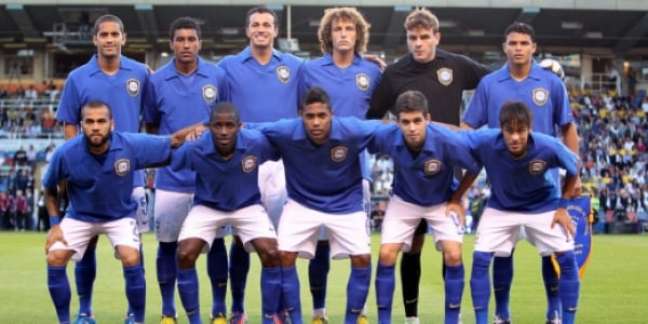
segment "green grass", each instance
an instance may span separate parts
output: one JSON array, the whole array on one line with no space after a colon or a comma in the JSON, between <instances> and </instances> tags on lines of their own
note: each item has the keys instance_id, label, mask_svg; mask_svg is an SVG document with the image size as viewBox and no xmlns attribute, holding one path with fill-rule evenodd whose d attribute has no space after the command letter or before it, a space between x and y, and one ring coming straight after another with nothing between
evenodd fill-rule
<instances>
[{"instance_id":1,"label":"green grass","mask_svg":"<svg viewBox=\"0 0 648 324\"><path fill-rule=\"evenodd\" d=\"M578 317L579 323L646 323L645 307L648 300L648 238L644 236L597 236L591 263L582 286ZM46 286L45 258L43 250L44 234L11 233L1 232L0 237L0 254L2 262L0 266L0 323L55 323L55 314ZM540 259L529 244L522 242L516 252L515 265L516 269L512 294L512 304L513 320L517 323L539 323L543 321L545 300L540 273ZM103 236L100 240L97 279L95 284L94 305L97 321L101 323L120 323L126 308L121 267L118 261L114 259L107 239ZM424 254L423 270L419 308L422 323L442 322L443 312L443 288L440 275L440 257L428 238ZM349 261L333 261L329 278L328 311L332 323L342 323L345 301L345 289L349 271ZM155 242L153 234L144 237L147 284L147 323L155 323L159 320L160 298L155 276ZM259 323L260 306L259 263L254 254L252 267L248 281L246 304L251 323ZM467 237L465 250L466 276L466 288L463 301L463 313L464 323L474 322L468 281L470 272L473 237ZM199 259L201 306L206 321L210 307L210 290L205 272L205 256ZM302 293L302 307L305 318L310 316L311 300L307 290L306 261L300 261L299 265ZM403 315L400 287L397 283L393 314L395 323L400 323ZM368 301L370 319L375 323L375 304L373 286ZM180 323L186 323L186 317L177 298ZM373 235L374 257L378 248L379 236ZM68 268L69 278L73 284L73 268L71 264ZM77 310L76 298L73 293L72 314Z\"/></svg>"}]
</instances>

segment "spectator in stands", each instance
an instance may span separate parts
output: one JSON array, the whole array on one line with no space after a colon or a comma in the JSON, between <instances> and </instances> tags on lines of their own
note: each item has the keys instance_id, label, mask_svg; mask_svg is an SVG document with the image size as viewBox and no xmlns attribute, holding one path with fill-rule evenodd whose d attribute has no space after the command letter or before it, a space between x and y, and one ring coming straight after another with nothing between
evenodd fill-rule
<instances>
[{"instance_id":1,"label":"spectator in stands","mask_svg":"<svg viewBox=\"0 0 648 324\"><path fill-rule=\"evenodd\" d=\"M9 206L10 202L8 194L5 192L0 192L0 229L6 229L10 227L8 227L9 221Z\"/></svg>"},{"instance_id":2,"label":"spectator in stands","mask_svg":"<svg viewBox=\"0 0 648 324\"><path fill-rule=\"evenodd\" d=\"M28 217L30 216L31 208L28 202L27 198L22 190L17 190L15 198L15 231L24 231L27 229L30 222L28 222Z\"/></svg>"}]
</instances>

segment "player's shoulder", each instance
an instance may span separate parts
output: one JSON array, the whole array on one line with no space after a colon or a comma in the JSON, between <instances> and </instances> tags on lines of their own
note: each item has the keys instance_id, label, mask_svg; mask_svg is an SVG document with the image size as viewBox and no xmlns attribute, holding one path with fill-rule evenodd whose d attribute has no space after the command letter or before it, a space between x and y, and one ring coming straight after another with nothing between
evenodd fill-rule
<instances>
[{"instance_id":1,"label":"player's shoulder","mask_svg":"<svg viewBox=\"0 0 648 324\"><path fill-rule=\"evenodd\" d=\"M75 81L87 77L93 72L97 70L96 63L93 63L93 62L92 58L91 60L82 65L75 68L68 74L66 82L68 82L71 80Z\"/></svg>"},{"instance_id":2,"label":"player's shoulder","mask_svg":"<svg viewBox=\"0 0 648 324\"><path fill-rule=\"evenodd\" d=\"M397 59L394 63L388 65L383 73L383 77L387 77L392 75L395 74L400 73L405 69L406 69L413 64L413 60L410 54L405 54Z\"/></svg>"},{"instance_id":3,"label":"player's shoulder","mask_svg":"<svg viewBox=\"0 0 648 324\"><path fill-rule=\"evenodd\" d=\"M274 52L280 59L282 63L291 66L297 67L301 66L304 62L304 60L290 53L278 51L279 50L275 50Z\"/></svg>"},{"instance_id":4,"label":"player's shoulder","mask_svg":"<svg viewBox=\"0 0 648 324\"><path fill-rule=\"evenodd\" d=\"M171 75L171 73L174 73L175 69L173 65L173 59L157 69L151 76L151 81L155 83L163 81Z\"/></svg>"},{"instance_id":5,"label":"player's shoulder","mask_svg":"<svg viewBox=\"0 0 648 324\"><path fill-rule=\"evenodd\" d=\"M58 154L64 157L69 155L83 144L83 134L78 134L78 135L70 139L65 142L56 150L55 154Z\"/></svg>"},{"instance_id":6,"label":"player's shoulder","mask_svg":"<svg viewBox=\"0 0 648 324\"><path fill-rule=\"evenodd\" d=\"M549 135L541 133L542 132L531 132L531 135L534 141L535 145L539 148L554 148L558 145L561 145L561 141L559 139Z\"/></svg>"}]
</instances>

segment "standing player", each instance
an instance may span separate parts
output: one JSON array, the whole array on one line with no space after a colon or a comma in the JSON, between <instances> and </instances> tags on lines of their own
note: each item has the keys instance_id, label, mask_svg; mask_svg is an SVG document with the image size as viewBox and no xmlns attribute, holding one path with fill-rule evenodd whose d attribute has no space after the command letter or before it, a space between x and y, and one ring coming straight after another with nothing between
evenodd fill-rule
<instances>
[{"instance_id":1,"label":"standing player","mask_svg":"<svg viewBox=\"0 0 648 324\"><path fill-rule=\"evenodd\" d=\"M366 52L369 36L369 25L357 9L348 7L326 9L320 23L318 34L321 50L324 55L303 65L300 76L300 95L302 96L310 89L316 86L322 88L329 94L334 115L342 117L347 116L352 116L363 119L368 109L372 93L380 78L380 69L378 65L360 56ZM330 266L330 247L325 234L318 242L315 257L309 262L309 277L310 289L313 299L313 324L327 323L325 304L327 280L327 276ZM370 169L365 153L361 159L363 175L363 197L365 206L370 206Z\"/></svg>"},{"instance_id":2,"label":"standing player","mask_svg":"<svg viewBox=\"0 0 648 324\"><path fill-rule=\"evenodd\" d=\"M122 55L121 50L127 39L121 19L113 15L103 15L95 21L93 32L93 42L98 51L88 63L72 71L66 81L57 112L57 121L64 123L64 135L67 140L77 135L81 116L81 108L88 102L98 100L106 103L111 106L116 131L127 132L138 132L140 128L140 114L143 108L145 95L143 91L147 86L149 78L148 67ZM92 312L92 290L96 272L96 262L95 251L97 239L93 238L90 242L83 258L76 263L75 272L77 291L79 298L79 311L77 323L94 323ZM143 171L138 171L134 177L133 199L138 205L137 221L139 232L148 231Z\"/></svg>"},{"instance_id":3,"label":"standing player","mask_svg":"<svg viewBox=\"0 0 648 324\"><path fill-rule=\"evenodd\" d=\"M545 70L534 62L533 55L536 49L535 34L533 28L528 24L516 22L506 29L503 49L507 56L507 64L482 79L464 116L462 126L475 129L485 125L492 128L498 128L500 108L506 101L522 101L530 108L533 118L533 131L557 137L556 129L559 128L563 136L563 142L573 153L578 154L578 137L564 84L555 74ZM510 322L509 302L510 290L513 274L513 257L496 257L493 264L493 281L496 305L496 322L506 323ZM546 316L548 324L560 322L560 302L558 277L554 270L549 256L543 256L542 261L542 271L548 303ZM555 182L559 183L558 169L549 172Z\"/></svg>"},{"instance_id":4,"label":"standing player","mask_svg":"<svg viewBox=\"0 0 648 324\"><path fill-rule=\"evenodd\" d=\"M490 295L490 286L488 272L491 258L495 255L510 255L518 238L520 227L524 227L527 238L538 250L541 256L556 255L560 268L559 290L562 307L562 323L570 324L574 322L579 293L578 268L574 253L574 227L565 207L578 181L578 157L556 139L540 132L531 132L533 120L531 111L521 102L507 102L501 109L498 117L500 129L484 129L468 136L472 154L485 168L491 185L491 195L478 227L471 279L471 289L477 324L488 324L488 307ZM551 173L557 167L565 169L567 176L562 197L560 187ZM474 178L463 181L461 187L464 191L469 187L462 185L472 183Z\"/></svg>"},{"instance_id":5,"label":"standing player","mask_svg":"<svg viewBox=\"0 0 648 324\"><path fill-rule=\"evenodd\" d=\"M69 323L70 288L66 272L67 262L72 258L77 262L82 256L90 241L99 234L107 234L123 266L128 303L133 315L126 320L127 324L144 322L146 284L140 256L141 245L135 218L138 206L132 197L134 178L137 170L167 161L171 154L171 147L180 145L187 131L182 131L170 138L115 132L111 131L114 125L110 107L101 101L89 101L81 110L83 135L70 140L58 149L53 157L44 180L46 191L46 203L52 226L46 242L48 286L57 314L59 323ZM59 214L59 193L56 187L67 185L67 191L70 202L65 217L61 222Z\"/></svg>"},{"instance_id":6,"label":"standing player","mask_svg":"<svg viewBox=\"0 0 648 324\"><path fill-rule=\"evenodd\" d=\"M228 99L239 109L242 122L272 122L280 119L297 117L298 99L298 77L302 62L295 56L275 50L273 46L279 31L277 16L272 10L264 7L256 7L249 10L246 17L246 34L249 39L249 46L238 54L224 58L219 65L225 70L229 95ZM260 166L259 177L259 184L263 204L276 225L286 198L285 180L282 161L269 161ZM249 270L249 256L238 238L231 247L229 269L232 293L232 315L233 323L243 323L245 319L244 308L244 294L246 277Z\"/></svg>"},{"instance_id":7,"label":"standing player","mask_svg":"<svg viewBox=\"0 0 648 324\"><path fill-rule=\"evenodd\" d=\"M263 323L272 324L278 321L276 313L281 293L281 271L275 231L260 201L260 194L258 186L258 165L269 159L278 159L277 153L265 137L257 131L246 129L240 130L241 123L236 108L228 103L221 103L214 108L209 125L210 131L203 134L198 140L187 145L174 154L173 169L187 168L196 171L196 193L193 206L182 227L179 239L179 278L178 282L180 295L191 323L201 323L199 306L198 281L195 268L195 262L204 246L210 245L220 228L225 225L231 225L247 249L255 249L258 253L263 266L261 274L261 288L263 315Z\"/></svg>"},{"instance_id":8,"label":"standing player","mask_svg":"<svg viewBox=\"0 0 648 324\"><path fill-rule=\"evenodd\" d=\"M366 226L367 217L362 207L362 179L360 169L359 155L366 147L379 123L364 123L354 118L333 118L327 93L318 87L311 89L305 96L304 103L300 111L301 118L281 121L262 127L263 132L280 152L286 167L286 177L289 200L281 216L278 236L282 267L283 302L289 311L291 323L302 324L299 285L295 264L298 255L310 258L314 257L320 228L324 226L330 235L331 253L333 258L351 257L351 273L347 287L347 299L345 323L352 324L363 321L359 317L366 301L371 275L369 237Z\"/></svg>"},{"instance_id":9,"label":"standing player","mask_svg":"<svg viewBox=\"0 0 648 324\"><path fill-rule=\"evenodd\" d=\"M171 48L175 54L174 58L151 76L150 89L147 93L151 101L144 111L144 119L149 133L170 134L182 128L198 123L206 123L209 119L211 107L224 96L224 71L199 57L201 46L201 27L195 19L188 17L181 17L171 23L169 34ZM176 255L178 236L183 222L191 208L195 186L195 173L190 170L182 170L174 171L169 167L157 169L156 178L155 220L157 237L159 242L156 264L158 281L162 297L162 324L175 322L174 292L176 279ZM212 282L213 298L212 316L216 324L226 324L225 294L227 283L227 269L219 266L228 262L223 240L220 236L213 242L208 259L208 273Z\"/></svg>"},{"instance_id":10,"label":"standing player","mask_svg":"<svg viewBox=\"0 0 648 324\"><path fill-rule=\"evenodd\" d=\"M388 110L393 110L396 99L400 94L408 90L420 90L432 104L429 108L431 121L459 126L462 92L476 87L482 76L489 72L486 68L465 56L454 54L437 48L441 38L438 18L426 9L416 9L407 16L404 25L406 31L409 54L403 57L397 62L387 67L378 86L373 94L367 118L382 118ZM406 317L409 323L418 323L417 311L420 274L420 255L427 227L425 221L422 221L417 229L410 252L404 253L401 262L401 277Z\"/></svg>"},{"instance_id":11,"label":"standing player","mask_svg":"<svg viewBox=\"0 0 648 324\"><path fill-rule=\"evenodd\" d=\"M368 149L373 153L389 155L393 159L395 168L394 193L390 200L382 226L380 255L376 279L376 295L379 324L391 323L391 310L394 286L394 266L399 252L409 250L415 231L421 220L426 220L431 227L438 249L443 251L444 262L446 266L444 275L445 291L445 323L458 323L464 284L464 268L462 262L461 251L463 235L463 217L450 216L450 211L463 216L463 209L460 196L453 195L457 188L457 183L454 179L454 168L459 167L479 171L471 157L467 147L462 138L444 126L429 124L429 108L425 97L420 91L406 91L398 97L396 103L397 125L390 125L378 131Z\"/></svg>"}]
</instances>

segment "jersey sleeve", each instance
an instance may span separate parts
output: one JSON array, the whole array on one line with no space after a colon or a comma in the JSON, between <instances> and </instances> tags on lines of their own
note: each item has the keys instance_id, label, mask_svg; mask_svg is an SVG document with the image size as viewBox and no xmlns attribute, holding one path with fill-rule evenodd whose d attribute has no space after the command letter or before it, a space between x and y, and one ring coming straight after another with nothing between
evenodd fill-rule
<instances>
[{"instance_id":1,"label":"jersey sleeve","mask_svg":"<svg viewBox=\"0 0 648 324\"><path fill-rule=\"evenodd\" d=\"M60 122L71 124L79 124L80 120L80 104L81 106L79 95L76 87L75 82L73 77L69 77L66 81L64 85L56 115L56 119Z\"/></svg>"},{"instance_id":2,"label":"jersey sleeve","mask_svg":"<svg viewBox=\"0 0 648 324\"><path fill-rule=\"evenodd\" d=\"M388 137L393 133L395 125L391 124L392 125L383 125L377 128L373 137L367 144L367 149L370 153L375 154L388 154L387 149L388 143L392 143L393 139Z\"/></svg>"},{"instance_id":3,"label":"jersey sleeve","mask_svg":"<svg viewBox=\"0 0 648 324\"><path fill-rule=\"evenodd\" d=\"M298 75L298 85L297 89L298 93L298 105L300 105L305 95L311 87L312 86L310 78L308 74L308 67L305 63L300 70L299 74Z\"/></svg>"},{"instance_id":4,"label":"jersey sleeve","mask_svg":"<svg viewBox=\"0 0 648 324\"><path fill-rule=\"evenodd\" d=\"M448 130L445 139L445 152L452 165L455 165L467 170L470 173L475 174L480 172L481 164L475 160L471 152L470 145L466 136L462 136L466 131L456 133Z\"/></svg>"},{"instance_id":5,"label":"jersey sleeve","mask_svg":"<svg viewBox=\"0 0 648 324\"><path fill-rule=\"evenodd\" d=\"M469 90L475 89L478 85L480 81L484 76L490 72L489 69L485 66L465 56L461 56L464 66L463 70L465 83L464 84L464 89Z\"/></svg>"},{"instance_id":6,"label":"jersey sleeve","mask_svg":"<svg viewBox=\"0 0 648 324\"><path fill-rule=\"evenodd\" d=\"M483 79L477 87L477 88L463 117L463 122L470 126L471 128L476 129L484 125L488 122L487 109L488 101L486 85Z\"/></svg>"},{"instance_id":7,"label":"jersey sleeve","mask_svg":"<svg viewBox=\"0 0 648 324\"><path fill-rule=\"evenodd\" d=\"M190 143L186 143L172 152L170 165L171 169L175 171L179 171L184 169L191 170L193 169L191 155L195 142Z\"/></svg>"},{"instance_id":8,"label":"jersey sleeve","mask_svg":"<svg viewBox=\"0 0 648 324\"><path fill-rule=\"evenodd\" d=\"M64 164L63 155L60 148L53 154L48 166L47 171L43 179L43 186L48 189L55 189L59 181L67 177L67 173Z\"/></svg>"},{"instance_id":9,"label":"jersey sleeve","mask_svg":"<svg viewBox=\"0 0 648 324\"><path fill-rule=\"evenodd\" d=\"M573 115L570 107L568 94L565 86L565 84L557 80L553 84L553 88L551 92L552 93L553 107L555 107L554 112L553 118L556 124L563 126L570 123L574 121Z\"/></svg>"},{"instance_id":10,"label":"jersey sleeve","mask_svg":"<svg viewBox=\"0 0 648 324\"><path fill-rule=\"evenodd\" d=\"M146 84L143 100L144 101L143 108L143 119L145 123L149 123L155 125L159 125L161 116L159 109L158 100L158 96L154 81L150 79Z\"/></svg>"},{"instance_id":11,"label":"jersey sleeve","mask_svg":"<svg viewBox=\"0 0 648 324\"><path fill-rule=\"evenodd\" d=\"M456 134L463 139L462 140L465 144L467 149L470 156L476 164L477 171L484 167L484 162L480 153L481 147L482 142L487 135L484 130L462 130Z\"/></svg>"},{"instance_id":12,"label":"jersey sleeve","mask_svg":"<svg viewBox=\"0 0 648 324\"><path fill-rule=\"evenodd\" d=\"M142 169L151 166L158 165L167 161L171 156L172 150L170 137L166 136L139 134L128 134L127 138L132 147L136 163L135 169Z\"/></svg>"},{"instance_id":13,"label":"jersey sleeve","mask_svg":"<svg viewBox=\"0 0 648 324\"><path fill-rule=\"evenodd\" d=\"M567 176L577 176L579 173L580 158L570 150L562 143L558 139L551 138L554 151L556 159L556 166L560 167L566 170Z\"/></svg>"},{"instance_id":14,"label":"jersey sleeve","mask_svg":"<svg viewBox=\"0 0 648 324\"><path fill-rule=\"evenodd\" d=\"M382 121L376 120L361 120L354 117L347 117L347 123L349 123L348 128L354 130L357 141L358 149L360 150L364 150L374 138L376 133L380 126L384 125Z\"/></svg>"},{"instance_id":15,"label":"jersey sleeve","mask_svg":"<svg viewBox=\"0 0 648 324\"><path fill-rule=\"evenodd\" d=\"M370 101L369 110L367 111L366 118L369 119L381 119L389 110L393 106L395 99L392 88L390 80L388 74L383 74L381 79L374 90Z\"/></svg>"},{"instance_id":16,"label":"jersey sleeve","mask_svg":"<svg viewBox=\"0 0 648 324\"><path fill-rule=\"evenodd\" d=\"M257 143L259 147L260 155L261 160L259 164L260 164L268 160L276 161L280 159L280 155L278 150L273 146L265 135L259 132L259 137Z\"/></svg>"}]
</instances>

